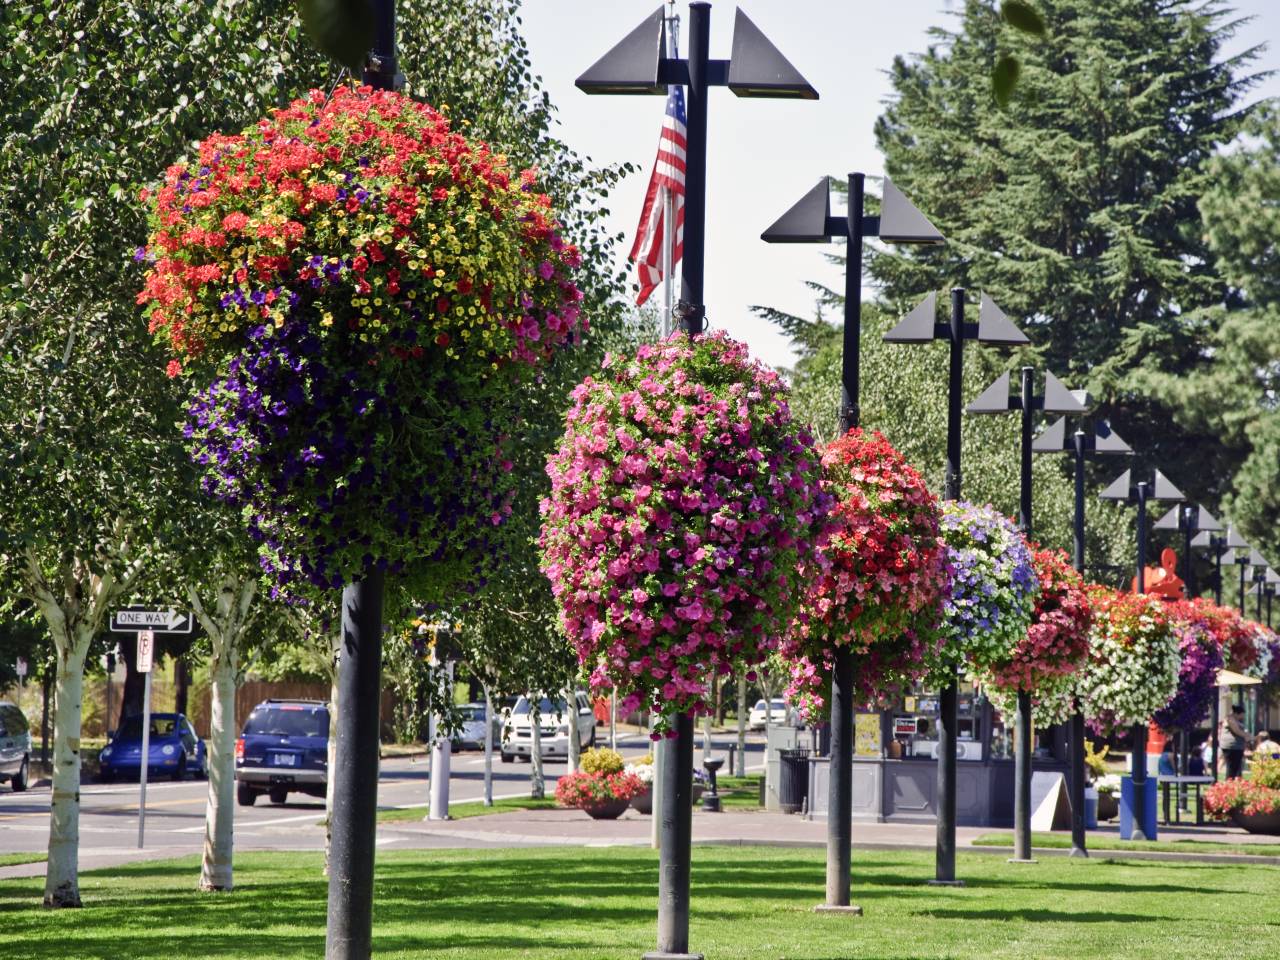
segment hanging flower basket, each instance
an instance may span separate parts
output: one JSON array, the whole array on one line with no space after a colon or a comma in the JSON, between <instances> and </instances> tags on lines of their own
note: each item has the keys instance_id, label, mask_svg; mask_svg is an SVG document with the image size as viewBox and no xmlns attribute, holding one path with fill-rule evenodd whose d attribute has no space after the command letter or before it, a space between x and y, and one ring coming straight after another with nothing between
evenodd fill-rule
<instances>
[{"instance_id":1,"label":"hanging flower basket","mask_svg":"<svg viewBox=\"0 0 1280 960\"><path fill-rule=\"evenodd\" d=\"M1191 730L1207 717L1218 691L1217 682L1218 672L1223 666L1223 651L1204 614L1207 608L1204 604L1181 601L1165 604L1165 613L1171 621L1178 640L1181 661L1179 666L1177 690L1168 703L1154 714L1152 719L1164 730Z\"/></svg>"},{"instance_id":2,"label":"hanging flower basket","mask_svg":"<svg viewBox=\"0 0 1280 960\"><path fill-rule=\"evenodd\" d=\"M940 639L938 630L947 583L944 548L939 538L939 505L916 470L878 433L855 428L826 446L822 455L824 489L836 500L819 558L800 574L808 589L796 622L781 651L792 673L787 694L808 721L818 721L828 713L832 652L846 644L854 655L854 701L868 704L888 698L921 676Z\"/></svg>"},{"instance_id":3,"label":"hanging flower basket","mask_svg":"<svg viewBox=\"0 0 1280 960\"><path fill-rule=\"evenodd\" d=\"M660 732L670 716L705 712L709 678L762 660L791 621L801 585L797 570L811 559L831 499L821 491L819 462L810 434L791 419L785 386L775 372L749 360L746 348L719 333L691 341L681 333L628 357L607 357L602 373L576 387L560 447L547 463L553 490L542 506L542 565L560 608L562 626L597 689L617 686L624 715L642 704L658 715Z\"/></svg>"},{"instance_id":4,"label":"hanging flower basket","mask_svg":"<svg viewBox=\"0 0 1280 960\"><path fill-rule=\"evenodd\" d=\"M941 529L950 573L948 598L944 607L941 648L931 667L931 682L940 686L952 681L961 668L981 673L989 672L995 664L1008 663L1030 625L1039 588L1030 549L1015 525L991 506L978 506L962 501L943 503Z\"/></svg>"},{"instance_id":5,"label":"hanging flower basket","mask_svg":"<svg viewBox=\"0 0 1280 960\"><path fill-rule=\"evenodd\" d=\"M534 191L534 174L510 169L503 157L451 130L442 114L399 93L341 87L331 98L315 91L239 134L208 136L193 159L171 165L159 189L143 193L151 205L151 236L137 257L149 263L140 300L154 334L173 351L169 374L189 376L195 389L185 429L205 492L239 508L258 543L264 570L282 586L298 580L333 588L380 567L419 575L419 599L429 600L474 587L502 547L512 482L502 436L519 418L519 380L584 328L571 273L580 256L560 235L547 198Z\"/></svg>"}]
</instances>

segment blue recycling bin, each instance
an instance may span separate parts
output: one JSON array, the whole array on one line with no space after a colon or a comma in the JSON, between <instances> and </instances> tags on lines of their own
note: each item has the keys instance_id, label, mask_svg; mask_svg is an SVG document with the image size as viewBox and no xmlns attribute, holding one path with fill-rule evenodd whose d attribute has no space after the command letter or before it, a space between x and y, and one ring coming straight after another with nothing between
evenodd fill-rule
<instances>
[{"instance_id":1,"label":"blue recycling bin","mask_svg":"<svg viewBox=\"0 0 1280 960\"><path fill-rule=\"evenodd\" d=\"M1127 840L1133 838L1135 802L1132 776L1126 774L1121 781L1121 795L1119 804L1120 820L1120 838ZM1145 811L1142 817L1141 823L1146 840L1157 840L1157 796L1159 792L1158 780L1154 777L1147 777L1144 789Z\"/></svg>"},{"instance_id":2,"label":"blue recycling bin","mask_svg":"<svg viewBox=\"0 0 1280 960\"><path fill-rule=\"evenodd\" d=\"M1084 814L1085 828L1088 830L1096 830L1098 827L1098 820L1097 816L1098 808L1098 797L1096 792L1090 788L1085 792L1084 805Z\"/></svg>"}]
</instances>

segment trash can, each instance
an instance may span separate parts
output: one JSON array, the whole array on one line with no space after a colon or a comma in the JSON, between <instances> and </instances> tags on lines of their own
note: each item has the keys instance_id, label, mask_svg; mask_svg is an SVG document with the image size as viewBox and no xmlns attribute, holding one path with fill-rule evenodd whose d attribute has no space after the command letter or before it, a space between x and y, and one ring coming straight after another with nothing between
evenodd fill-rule
<instances>
[{"instance_id":1,"label":"trash can","mask_svg":"<svg viewBox=\"0 0 1280 960\"><path fill-rule=\"evenodd\" d=\"M779 801L781 812L788 814L794 814L801 811L807 799L808 787L808 759L810 751L806 749L779 749Z\"/></svg>"}]
</instances>

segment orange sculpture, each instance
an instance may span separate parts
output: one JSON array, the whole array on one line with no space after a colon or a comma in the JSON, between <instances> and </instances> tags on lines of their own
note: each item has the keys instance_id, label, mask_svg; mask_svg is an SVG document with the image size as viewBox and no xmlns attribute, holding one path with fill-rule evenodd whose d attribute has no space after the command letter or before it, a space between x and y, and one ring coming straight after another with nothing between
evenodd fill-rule
<instances>
[{"instance_id":1,"label":"orange sculpture","mask_svg":"<svg viewBox=\"0 0 1280 960\"><path fill-rule=\"evenodd\" d=\"M1144 593L1155 595L1164 600L1176 600L1185 598L1185 583L1176 573L1177 561L1177 553L1171 548L1165 548L1161 554L1161 567L1146 567L1144 571ZM1138 583L1136 575L1132 580L1131 592L1138 592Z\"/></svg>"}]
</instances>

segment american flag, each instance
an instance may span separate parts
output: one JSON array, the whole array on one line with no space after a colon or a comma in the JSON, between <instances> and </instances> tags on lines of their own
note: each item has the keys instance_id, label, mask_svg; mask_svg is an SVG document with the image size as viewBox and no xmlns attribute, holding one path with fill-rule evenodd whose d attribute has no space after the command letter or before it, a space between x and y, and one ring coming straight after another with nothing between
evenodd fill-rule
<instances>
[{"instance_id":1,"label":"american flag","mask_svg":"<svg viewBox=\"0 0 1280 960\"><path fill-rule=\"evenodd\" d=\"M683 86L673 85L669 94L655 162L648 187L634 243L629 258L636 263L640 290L635 303L642 305L663 279L663 247L665 232L666 197L669 193L673 199L675 229L672 268L682 258L686 162L685 158L687 129Z\"/></svg>"}]
</instances>

